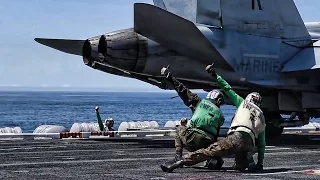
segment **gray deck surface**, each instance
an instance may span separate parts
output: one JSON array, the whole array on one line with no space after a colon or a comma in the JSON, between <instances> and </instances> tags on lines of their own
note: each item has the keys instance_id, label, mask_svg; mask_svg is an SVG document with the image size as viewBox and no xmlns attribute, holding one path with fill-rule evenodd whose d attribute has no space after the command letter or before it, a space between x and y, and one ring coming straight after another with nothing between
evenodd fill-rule
<instances>
[{"instance_id":1,"label":"gray deck surface","mask_svg":"<svg viewBox=\"0 0 320 180\"><path fill-rule=\"evenodd\" d=\"M194 167L181 168L176 170L172 173L163 173L158 165L173 158L174 155L173 138L158 138L154 140L145 140L137 139L127 140L123 139L107 140L78 140L74 139L62 140L0 140L0 178L3 179L150 179L157 180L173 179L178 180L186 179L190 180L213 179L311 179L320 179L320 175L306 175L303 170L316 169L320 169L320 136L302 135L283 135L282 137L268 142L265 158L265 169L263 173L241 173L233 171L230 168L233 163L233 158L225 158L224 170L218 171L211 171L207 169Z\"/></svg>"}]
</instances>

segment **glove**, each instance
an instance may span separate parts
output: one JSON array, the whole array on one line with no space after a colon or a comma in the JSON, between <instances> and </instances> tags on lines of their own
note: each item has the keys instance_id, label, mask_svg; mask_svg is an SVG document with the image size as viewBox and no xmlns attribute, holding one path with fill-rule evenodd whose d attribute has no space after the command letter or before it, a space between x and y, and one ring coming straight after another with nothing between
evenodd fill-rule
<instances>
[{"instance_id":1,"label":"glove","mask_svg":"<svg viewBox=\"0 0 320 180\"><path fill-rule=\"evenodd\" d=\"M99 106L96 106L95 109L97 112L99 110Z\"/></svg>"},{"instance_id":2,"label":"glove","mask_svg":"<svg viewBox=\"0 0 320 180\"><path fill-rule=\"evenodd\" d=\"M167 78L168 78L170 74L169 65L167 67L163 67L161 70L161 75L163 75Z\"/></svg>"},{"instance_id":3,"label":"glove","mask_svg":"<svg viewBox=\"0 0 320 180\"><path fill-rule=\"evenodd\" d=\"M207 66L205 70L213 77L216 77L217 75L214 69L214 63L212 64Z\"/></svg>"}]
</instances>

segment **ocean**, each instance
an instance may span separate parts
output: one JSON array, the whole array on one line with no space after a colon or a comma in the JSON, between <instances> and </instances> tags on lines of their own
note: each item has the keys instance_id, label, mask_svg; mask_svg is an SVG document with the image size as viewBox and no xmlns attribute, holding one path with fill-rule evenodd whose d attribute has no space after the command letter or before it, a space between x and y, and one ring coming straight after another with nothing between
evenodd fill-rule
<instances>
[{"instance_id":1,"label":"ocean","mask_svg":"<svg viewBox=\"0 0 320 180\"><path fill-rule=\"evenodd\" d=\"M170 120L178 120L182 117L191 118L191 110L185 106L180 98L170 98L177 95L175 92L63 92L59 91L55 92L35 91L30 92L0 92L0 128L7 127L20 127L25 132L33 132L39 125L60 125L70 129L73 123L92 122L96 122L95 106L99 106L102 119L112 117L115 121L115 128L117 129L120 123L124 121L157 121L162 128L166 122ZM235 111L234 106L224 105L222 110L226 119L224 126L229 126L232 117ZM204 98L207 93L197 93L200 97Z\"/></svg>"}]
</instances>

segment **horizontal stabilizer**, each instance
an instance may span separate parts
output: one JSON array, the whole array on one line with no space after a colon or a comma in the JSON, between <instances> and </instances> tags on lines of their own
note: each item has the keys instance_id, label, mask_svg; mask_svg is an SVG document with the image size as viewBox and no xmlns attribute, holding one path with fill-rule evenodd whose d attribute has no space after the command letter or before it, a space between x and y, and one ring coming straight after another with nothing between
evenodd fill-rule
<instances>
[{"instance_id":1,"label":"horizontal stabilizer","mask_svg":"<svg viewBox=\"0 0 320 180\"><path fill-rule=\"evenodd\" d=\"M295 72L304 71L304 72L309 71L309 72L317 70L318 72L320 69L320 42L318 41L314 43L312 47L309 47L305 48L301 51L288 62L285 64L281 72L285 72L287 73L291 72L291 73Z\"/></svg>"},{"instance_id":2,"label":"horizontal stabilizer","mask_svg":"<svg viewBox=\"0 0 320 180\"><path fill-rule=\"evenodd\" d=\"M210 64L214 62L217 68L228 70L233 70L232 68L224 59L220 54L212 45L208 40L195 25L195 24L187 20L167 11L152 5L141 3L134 3L134 30L138 33L143 35L152 40L157 42L163 46L168 48L174 50L183 55L200 61L204 64Z\"/></svg>"},{"instance_id":3,"label":"horizontal stabilizer","mask_svg":"<svg viewBox=\"0 0 320 180\"><path fill-rule=\"evenodd\" d=\"M35 41L41 44L52 48L66 53L71 54L82 56L82 52L83 44L85 41L86 40L79 40L61 39L53 39L39 38L35 38Z\"/></svg>"}]
</instances>

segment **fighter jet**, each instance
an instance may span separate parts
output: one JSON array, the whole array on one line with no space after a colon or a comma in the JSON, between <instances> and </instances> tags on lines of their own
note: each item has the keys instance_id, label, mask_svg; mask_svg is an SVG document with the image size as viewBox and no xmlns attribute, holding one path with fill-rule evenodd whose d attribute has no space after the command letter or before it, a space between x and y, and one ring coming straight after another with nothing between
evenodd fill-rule
<instances>
[{"instance_id":1,"label":"fighter jet","mask_svg":"<svg viewBox=\"0 0 320 180\"><path fill-rule=\"evenodd\" d=\"M82 56L84 64L90 67L107 73L140 80L163 89L174 89L166 83L160 73L161 68L170 65L171 72L183 83L191 89L202 89L207 91L218 87L213 80L204 69L209 64L215 63L216 71L233 87L236 92L244 97L250 92L255 91L259 92L263 98L263 110L268 122L266 132L268 136L274 136L281 135L284 126L299 126L308 123L310 117L320 117L320 81L318 81L320 52L318 48L320 44L320 23L316 22L304 23L297 9L293 0L153 0L154 4L134 3L134 27L100 35L83 40L57 39L35 38L36 42L67 53ZM281 114L288 115L294 112L297 114L298 120L285 121Z\"/></svg>"}]
</instances>

